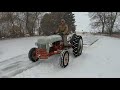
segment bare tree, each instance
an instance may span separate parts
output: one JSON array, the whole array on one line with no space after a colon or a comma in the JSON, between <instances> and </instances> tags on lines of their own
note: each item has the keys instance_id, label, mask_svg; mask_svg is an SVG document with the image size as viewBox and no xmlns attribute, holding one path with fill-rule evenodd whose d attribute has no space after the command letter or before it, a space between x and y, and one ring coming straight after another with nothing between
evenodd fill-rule
<instances>
[{"instance_id":1,"label":"bare tree","mask_svg":"<svg viewBox=\"0 0 120 90\"><path fill-rule=\"evenodd\" d=\"M41 18L42 18L44 12L0 12L0 38L4 37L8 38L9 37L15 37L13 38L18 37L25 36L26 32L27 33L31 36L35 35L36 30L39 29L39 33L41 32L40 27Z\"/></svg>"},{"instance_id":2,"label":"bare tree","mask_svg":"<svg viewBox=\"0 0 120 90\"><path fill-rule=\"evenodd\" d=\"M104 12L91 12L90 11L89 16L91 19L90 19L92 23L91 24L92 28L95 29L101 27L102 30L101 30L103 34L104 32L106 21L106 13Z\"/></svg>"},{"instance_id":3,"label":"bare tree","mask_svg":"<svg viewBox=\"0 0 120 90\"><path fill-rule=\"evenodd\" d=\"M118 12L91 12L90 11L89 16L91 19L91 24L92 28L96 28L94 29L101 27L101 31L103 34L106 30L109 34L110 36L112 34L115 23L118 16Z\"/></svg>"},{"instance_id":4,"label":"bare tree","mask_svg":"<svg viewBox=\"0 0 120 90\"><path fill-rule=\"evenodd\" d=\"M115 22L117 18L118 12L110 12L108 13L106 19L107 17L107 21L106 25L109 32L109 35L112 35L114 26L115 24Z\"/></svg>"},{"instance_id":5,"label":"bare tree","mask_svg":"<svg viewBox=\"0 0 120 90\"><path fill-rule=\"evenodd\" d=\"M35 34L36 23L39 15L43 13L39 12L26 12L26 28L28 32L30 35L31 36Z\"/></svg>"}]
</instances>

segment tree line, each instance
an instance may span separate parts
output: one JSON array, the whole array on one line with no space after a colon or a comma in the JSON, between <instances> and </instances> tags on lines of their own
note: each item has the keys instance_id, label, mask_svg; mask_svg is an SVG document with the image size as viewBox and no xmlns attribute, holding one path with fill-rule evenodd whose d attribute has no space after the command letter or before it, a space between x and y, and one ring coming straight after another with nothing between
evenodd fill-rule
<instances>
[{"instance_id":1,"label":"tree line","mask_svg":"<svg viewBox=\"0 0 120 90\"><path fill-rule=\"evenodd\" d=\"M0 38L10 38L23 37L27 36L42 35L49 35L54 33L54 32L57 28L60 22L60 19L65 19L69 26L70 31L73 32L75 31L75 23L74 25L75 21L74 14L71 12L0 12Z\"/></svg>"},{"instance_id":2,"label":"tree line","mask_svg":"<svg viewBox=\"0 0 120 90\"><path fill-rule=\"evenodd\" d=\"M0 12L0 39L3 38L13 38L29 36L40 35L50 35L54 33L57 29L61 19L65 19L65 20L68 25L69 29L69 33L75 32L76 28L75 21L75 17L73 13L71 12ZM120 33L120 12L89 12L89 14L88 14L90 18L91 23L90 24L94 32L106 33L110 35L111 35L116 32L119 33Z\"/></svg>"},{"instance_id":3,"label":"tree line","mask_svg":"<svg viewBox=\"0 0 120 90\"><path fill-rule=\"evenodd\" d=\"M120 26L119 28L120 24L120 20L119 22L120 14L120 12L89 12L89 16L91 21L90 26L91 24L92 29L94 29L94 33L96 31L100 33L104 33L103 34L105 33L111 35L115 32L119 33L120 31Z\"/></svg>"},{"instance_id":4,"label":"tree line","mask_svg":"<svg viewBox=\"0 0 120 90\"><path fill-rule=\"evenodd\" d=\"M31 35L29 36L35 35L35 30L38 30L39 32L40 23L39 25L40 20L44 13L42 12L0 12L0 38L4 37L5 38L9 38L22 37L26 35L27 34Z\"/></svg>"}]
</instances>

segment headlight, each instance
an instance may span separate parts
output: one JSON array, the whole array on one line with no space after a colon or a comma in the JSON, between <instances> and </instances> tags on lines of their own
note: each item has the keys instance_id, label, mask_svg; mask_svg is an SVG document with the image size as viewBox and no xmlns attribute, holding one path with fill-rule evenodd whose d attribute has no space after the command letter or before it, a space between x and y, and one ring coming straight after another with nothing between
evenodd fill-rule
<instances>
[{"instance_id":1,"label":"headlight","mask_svg":"<svg viewBox=\"0 0 120 90\"><path fill-rule=\"evenodd\" d=\"M49 47L52 47L52 43L49 43Z\"/></svg>"}]
</instances>

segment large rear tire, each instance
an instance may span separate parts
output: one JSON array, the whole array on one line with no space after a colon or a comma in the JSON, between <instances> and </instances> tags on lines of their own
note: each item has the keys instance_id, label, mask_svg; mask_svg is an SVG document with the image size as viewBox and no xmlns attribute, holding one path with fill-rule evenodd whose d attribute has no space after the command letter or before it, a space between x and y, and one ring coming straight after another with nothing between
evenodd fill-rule
<instances>
[{"instance_id":1,"label":"large rear tire","mask_svg":"<svg viewBox=\"0 0 120 90\"><path fill-rule=\"evenodd\" d=\"M31 48L28 54L29 59L33 62L39 61L37 60L40 59L35 57L36 55L36 48L32 48L32 50Z\"/></svg>"},{"instance_id":2,"label":"large rear tire","mask_svg":"<svg viewBox=\"0 0 120 90\"><path fill-rule=\"evenodd\" d=\"M81 36L76 35L74 38L73 43L73 47L72 45L73 51L73 53L75 57L80 56L82 54L83 46L83 40Z\"/></svg>"},{"instance_id":3,"label":"large rear tire","mask_svg":"<svg viewBox=\"0 0 120 90\"><path fill-rule=\"evenodd\" d=\"M74 39L76 35L77 34L73 34L72 39L71 37L70 43L73 44Z\"/></svg>"},{"instance_id":4,"label":"large rear tire","mask_svg":"<svg viewBox=\"0 0 120 90\"><path fill-rule=\"evenodd\" d=\"M65 50L62 52L61 52L60 65L62 68L66 68L64 67L68 66L69 62L69 52Z\"/></svg>"}]
</instances>

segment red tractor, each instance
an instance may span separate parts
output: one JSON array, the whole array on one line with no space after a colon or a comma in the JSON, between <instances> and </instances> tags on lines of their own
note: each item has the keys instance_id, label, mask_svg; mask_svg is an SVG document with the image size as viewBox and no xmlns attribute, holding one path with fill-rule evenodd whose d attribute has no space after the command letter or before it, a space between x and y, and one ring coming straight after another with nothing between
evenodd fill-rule
<instances>
[{"instance_id":1,"label":"red tractor","mask_svg":"<svg viewBox=\"0 0 120 90\"><path fill-rule=\"evenodd\" d=\"M67 36L67 41L69 46L66 47L66 45L65 47L61 36L59 35L43 36L41 36L35 44L37 47L38 48L34 48L30 49L28 56L31 61L35 62L39 60L40 59L46 60L47 59L51 56L56 54L60 54L60 66L64 68L68 65L69 61L69 53L68 49L71 48L73 49L73 53L75 57L80 56L82 54L83 44L83 40L81 36L80 35L72 34Z\"/></svg>"}]
</instances>

